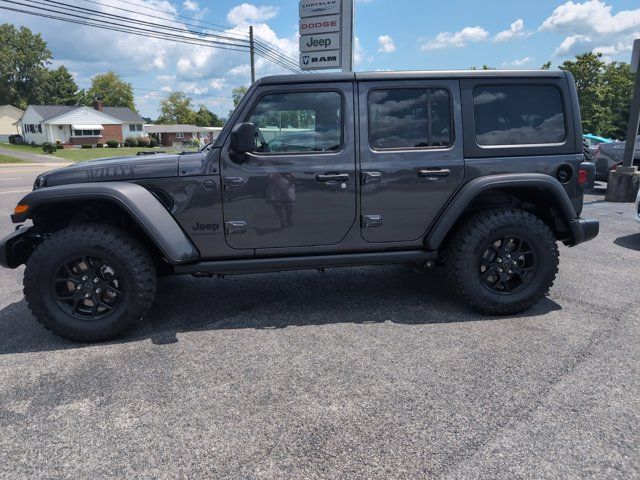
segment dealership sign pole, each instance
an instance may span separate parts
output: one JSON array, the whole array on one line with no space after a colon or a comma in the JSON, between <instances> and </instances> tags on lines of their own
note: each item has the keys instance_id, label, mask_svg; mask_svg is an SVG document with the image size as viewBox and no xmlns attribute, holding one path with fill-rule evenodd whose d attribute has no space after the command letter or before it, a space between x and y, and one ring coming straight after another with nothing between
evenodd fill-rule
<instances>
[{"instance_id":1,"label":"dealership sign pole","mask_svg":"<svg viewBox=\"0 0 640 480\"><path fill-rule=\"evenodd\" d=\"M353 72L353 0L300 0L299 4L300 60L300 69L305 70L342 69L343 72Z\"/></svg>"},{"instance_id":2,"label":"dealership sign pole","mask_svg":"<svg viewBox=\"0 0 640 480\"><path fill-rule=\"evenodd\" d=\"M635 39L633 47L632 59L630 66L631 70L635 75L635 85L631 105L623 162L613 170L609 172L607 191L605 197L605 201L617 202L631 202L635 200L640 188L640 173L637 167L633 165L634 154L640 122L640 39Z\"/></svg>"}]
</instances>

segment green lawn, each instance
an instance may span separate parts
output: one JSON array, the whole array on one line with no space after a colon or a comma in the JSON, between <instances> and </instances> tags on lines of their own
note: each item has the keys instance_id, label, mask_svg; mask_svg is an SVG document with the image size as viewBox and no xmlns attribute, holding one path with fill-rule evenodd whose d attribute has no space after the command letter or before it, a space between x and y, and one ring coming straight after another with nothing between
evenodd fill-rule
<instances>
[{"instance_id":1,"label":"green lawn","mask_svg":"<svg viewBox=\"0 0 640 480\"><path fill-rule=\"evenodd\" d=\"M0 164L15 163L25 163L23 160L6 155L0 154Z\"/></svg>"},{"instance_id":2,"label":"green lawn","mask_svg":"<svg viewBox=\"0 0 640 480\"><path fill-rule=\"evenodd\" d=\"M189 151L194 151L195 149L188 148L176 150L170 147L145 148L139 147L134 148L130 147L121 147L119 148L104 148L82 149L60 149L50 156L72 161L81 161L101 158L127 156L135 155L141 151L149 152L150 151L164 151L168 153L177 153L184 150ZM0 143L0 148L20 152L26 152L34 154L45 155L49 156L43 152L41 146L23 145L14 145L6 143Z\"/></svg>"}]
</instances>

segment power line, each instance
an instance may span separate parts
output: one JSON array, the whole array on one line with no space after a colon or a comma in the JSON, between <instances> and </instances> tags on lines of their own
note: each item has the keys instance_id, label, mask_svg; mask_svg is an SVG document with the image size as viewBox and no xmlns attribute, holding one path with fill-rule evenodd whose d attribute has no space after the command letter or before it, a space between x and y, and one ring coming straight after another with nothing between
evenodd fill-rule
<instances>
[{"instance_id":1,"label":"power line","mask_svg":"<svg viewBox=\"0 0 640 480\"><path fill-rule=\"evenodd\" d=\"M186 25L231 35L235 35L247 41L249 36L237 27L230 29L221 25L195 18L169 12L156 8L151 7L147 5L125 0L114 0L124 4L144 7L146 9L171 15L175 17L182 18L192 21L220 28L224 30L216 29L190 23L184 25ZM254 35L255 40L268 50L273 50L294 67L299 70L297 60L293 55L281 48L266 40L258 35ZM103 6L103 7L125 11L136 14L144 14L140 11L116 7L102 3L96 0L82 0L85 2ZM144 13L147 16L167 21L166 18Z\"/></svg>"}]
</instances>

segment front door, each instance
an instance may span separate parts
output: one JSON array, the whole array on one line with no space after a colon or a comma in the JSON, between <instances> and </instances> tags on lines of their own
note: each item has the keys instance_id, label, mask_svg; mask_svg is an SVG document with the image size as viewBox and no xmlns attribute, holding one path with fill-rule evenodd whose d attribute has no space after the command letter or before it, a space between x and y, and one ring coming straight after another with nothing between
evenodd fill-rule
<instances>
[{"instance_id":1,"label":"front door","mask_svg":"<svg viewBox=\"0 0 640 480\"><path fill-rule=\"evenodd\" d=\"M333 245L341 242L356 220L356 177L353 121L344 121L353 118L353 86L350 82L341 84L265 86L255 91L239 122L251 122L259 129L255 152L239 157L229 150L229 140L222 152L223 207L227 242L232 248L247 249Z\"/></svg>"},{"instance_id":2,"label":"front door","mask_svg":"<svg viewBox=\"0 0 640 480\"><path fill-rule=\"evenodd\" d=\"M359 83L360 146L361 164L362 235L365 241L372 242L412 241L421 238L464 179L464 167L459 82L451 80L411 81L401 82L383 82Z\"/></svg>"}]
</instances>

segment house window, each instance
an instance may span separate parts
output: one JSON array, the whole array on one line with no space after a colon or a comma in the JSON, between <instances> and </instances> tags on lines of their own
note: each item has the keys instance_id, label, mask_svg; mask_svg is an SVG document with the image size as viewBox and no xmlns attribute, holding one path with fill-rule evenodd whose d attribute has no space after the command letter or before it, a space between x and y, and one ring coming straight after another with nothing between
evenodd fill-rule
<instances>
[{"instance_id":1,"label":"house window","mask_svg":"<svg viewBox=\"0 0 640 480\"><path fill-rule=\"evenodd\" d=\"M76 137L98 137L102 136L102 134L101 130L73 130L73 136Z\"/></svg>"},{"instance_id":2,"label":"house window","mask_svg":"<svg viewBox=\"0 0 640 480\"><path fill-rule=\"evenodd\" d=\"M184 133L182 132L177 132L176 134L176 138L184 138Z\"/></svg>"},{"instance_id":3,"label":"house window","mask_svg":"<svg viewBox=\"0 0 640 480\"><path fill-rule=\"evenodd\" d=\"M143 126L142 124L138 124L137 126L136 124L136 130L140 132L143 131Z\"/></svg>"},{"instance_id":4,"label":"house window","mask_svg":"<svg viewBox=\"0 0 640 480\"><path fill-rule=\"evenodd\" d=\"M131 132L135 132L136 130L136 125L132 124L130 124L129 127L129 131Z\"/></svg>"},{"instance_id":5,"label":"house window","mask_svg":"<svg viewBox=\"0 0 640 480\"><path fill-rule=\"evenodd\" d=\"M38 133L42 133L42 125L40 124L37 125Z\"/></svg>"}]
</instances>

